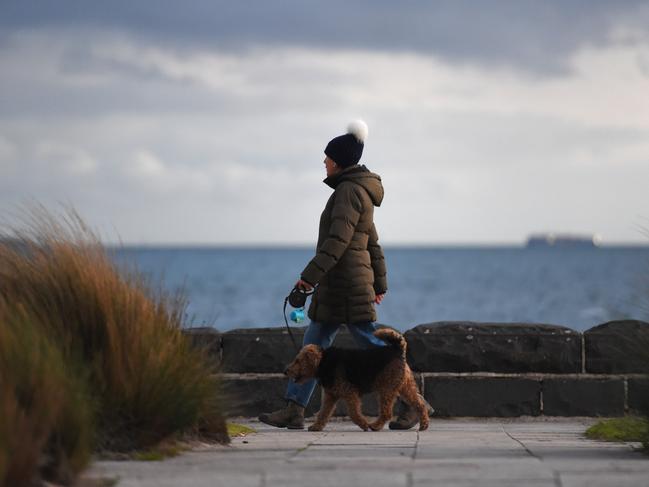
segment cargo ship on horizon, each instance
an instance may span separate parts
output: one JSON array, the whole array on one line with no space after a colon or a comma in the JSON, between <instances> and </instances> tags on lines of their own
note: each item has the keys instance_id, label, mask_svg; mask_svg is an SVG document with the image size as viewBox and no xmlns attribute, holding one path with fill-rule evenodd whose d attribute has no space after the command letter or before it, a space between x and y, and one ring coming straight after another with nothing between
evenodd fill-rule
<instances>
[{"instance_id":1,"label":"cargo ship on horizon","mask_svg":"<svg viewBox=\"0 0 649 487\"><path fill-rule=\"evenodd\" d=\"M595 248L599 247L600 238L596 235L557 233L550 232L548 233L539 233L530 235L527 240L526 244L526 248L553 248L557 247L562 248Z\"/></svg>"}]
</instances>

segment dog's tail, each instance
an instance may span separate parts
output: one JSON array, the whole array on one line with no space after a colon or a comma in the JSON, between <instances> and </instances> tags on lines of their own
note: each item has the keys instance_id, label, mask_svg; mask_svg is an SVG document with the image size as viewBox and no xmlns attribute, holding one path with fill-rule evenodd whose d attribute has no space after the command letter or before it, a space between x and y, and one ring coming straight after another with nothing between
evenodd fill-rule
<instances>
[{"instance_id":1,"label":"dog's tail","mask_svg":"<svg viewBox=\"0 0 649 487\"><path fill-rule=\"evenodd\" d=\"M403 335L394 330L390 328L383 328L374 332L374 336L382 340L392 347L399 349L404 357L406 353L407 343Z\"/></svg>"}]
</instances>

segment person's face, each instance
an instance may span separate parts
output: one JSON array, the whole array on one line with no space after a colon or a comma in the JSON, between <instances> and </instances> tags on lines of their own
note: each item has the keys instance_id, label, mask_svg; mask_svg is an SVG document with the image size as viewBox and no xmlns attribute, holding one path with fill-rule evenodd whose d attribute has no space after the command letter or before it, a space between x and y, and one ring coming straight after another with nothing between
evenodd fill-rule
<instances>
[{"instance_id":1,"label":"person's face","mask_svg":"<svg viewBox=\"0 0 649 487\"><path fill-rule=\"evenodd\" d=\"M324 163L326 167L326 171L327 177L331 176L335 174L340 171L340 167L330 158L326 155L324 162Z\"/></svg>"}]
</instances>

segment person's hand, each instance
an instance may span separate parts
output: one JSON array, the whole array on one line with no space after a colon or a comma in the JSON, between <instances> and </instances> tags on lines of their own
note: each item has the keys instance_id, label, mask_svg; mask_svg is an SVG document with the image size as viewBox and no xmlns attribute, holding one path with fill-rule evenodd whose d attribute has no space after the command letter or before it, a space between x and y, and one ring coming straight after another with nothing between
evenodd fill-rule
<instances>
[{"instance_id":1,"label":"person's hand","mask_svg":"<svg viewBox=\"0 0 649 487\"><path fill-rule=\"evenodd\" d=\"M309 291L314 288L308 283L305 281L301 279L300 279L296 282L295 286L296 288L301 289L306 289L304 290Z\"/></svg>"},{"instance_id":2,"label":"person's hand","mask_svg":"<svg viewBox=\"0 0 649 487\"><path fill-rule=\"evenodd\" d=\"M384 299L385 293L381 293L383 294L377 294L375 298L375 303L377 304L381 304L381 301Z\"/></svg>"}]
</instances>

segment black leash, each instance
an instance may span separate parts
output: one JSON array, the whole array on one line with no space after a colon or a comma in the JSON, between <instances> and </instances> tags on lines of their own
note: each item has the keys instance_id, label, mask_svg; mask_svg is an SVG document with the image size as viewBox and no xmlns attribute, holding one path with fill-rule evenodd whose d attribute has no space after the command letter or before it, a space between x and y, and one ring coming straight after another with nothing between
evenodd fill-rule
<instances>
[{"instance_id":1,"label":"black leash","mask_svg":"<svg viewBox=\"0 0 649 487\"><path fill-rule=\"evenodd\" d=\"M289 302L293 308L303 308L306 302L307 297L315 293L315 289L309 293L305 291L296 287L295 287L285 299L283 312L286 325L288 332L294 347L297 353L300 349L296 342L290 326L286 317L286 307Z\"/></svg>"},{"instance_id":2,"label":"black leash","mask_svg":"<svg viewBox=\"0 0 649 487\"><path fill-rule=\"evenodd\" d=\"M297 353L299 349L296 342L290 327L288 323L288 321L286 317L286 308L288 301L288 297L286 297L284 303L284 317L287 329L292 342L294 347Z\"/></svg>"}]
</instances>

